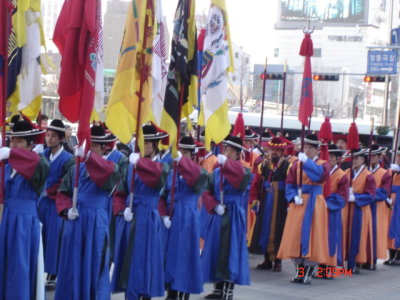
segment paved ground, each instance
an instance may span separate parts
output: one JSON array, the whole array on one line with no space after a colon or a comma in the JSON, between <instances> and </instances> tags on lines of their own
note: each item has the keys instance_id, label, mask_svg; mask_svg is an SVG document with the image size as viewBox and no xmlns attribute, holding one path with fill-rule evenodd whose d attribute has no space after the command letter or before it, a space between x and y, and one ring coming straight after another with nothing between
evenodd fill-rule
<instances>
[{"instance_id":1,"label":"paved ground","mask_svg":"<svg viewBox=\"0 0 400 300\"><path fill-rule=\"evenodd\" d=\"M250 258L251 270L251 286L241 286L235 287L235 300L276 299L276 300L295 299L331 299L335 300L348 299L361 299L396 300L400 299L400 266L384 266L380 261L376 271L361 270L361 274L350 277L346 277L336 278L332 280L314 279L309 287L301 284L294 284L290 283L290 279L293 274L294 268L290 261L285 261L283 265L283 270L280 274L270 271L255 270L255 266L262 260L261 256L252 255ZM206 284L204 293L200 295L194 295L189 299L194 300L202 299L206 294L212 290L212 285ZM112 295L112 300L124 300L123 294ZM48 293L48 300L54 299L52 293ZM152 298L160 300L165 298Z\"/></svg>"}]
</instances>

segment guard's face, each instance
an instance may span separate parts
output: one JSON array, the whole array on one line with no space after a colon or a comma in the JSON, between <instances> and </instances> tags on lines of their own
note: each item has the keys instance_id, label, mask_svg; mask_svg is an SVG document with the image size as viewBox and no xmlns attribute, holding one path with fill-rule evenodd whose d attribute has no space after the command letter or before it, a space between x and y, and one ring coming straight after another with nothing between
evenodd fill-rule
<instances>
[{"instance_id":1,"label":"guard's face","mask_svg":"<svg viewBox=\"0 0 400 300\"><path fill-rule=\"evenodd\" d=\"M179 149L180 153L181 151L182 156L186 157L190 159L192 159L192 151L185 149Z\"/></svg>"},{"instance_id":2,"label":"guard's face","mask_svg":"<svg viewBox=\"0 0 400 300\"><path fill-rule=\"evenodd\" d=\"M282 156L283 154L283 150L277 149L270 149L269 152L269 156L271 160L271 161L275 163L279 161L279 160Z\"/></svg>"},{"instance_id":3,"label":"guard's face","mask_svg":"<svg viewBox=\"0 0 400 300\"><path fill-rule=\"evenodd\" d=\"M342 139L338 139L336 143L337 147L342 150L347 150L347 143L346 141Z\"/></svg>"},{"instance_id":4,"label":"guard's face","mask_svg":"<svg viewBox=\"0 0 400 300\"><path fill-rule=\"evenodd\" d=\"M101 156L105 153L104 152L105 147L97 143L93 142L91 142L90 151L97 154Z\"/></svg>"},{"instance_id":5,"label":"guard's face","mask_svg":"<svg viewBox=\"0 0 400 300\"><path fill-rule=\"evenodd\" d=\"M254 143L253 145L253 140L249 140L248 138L248 140L244 140L244 143L245 147L249 149L253 147Z\"/></svg>"},{"instance_id":6,"label":"guard's face","mask_svg":"<svg viewBox=\"0 0 400 300\"><path fill-rule=\"evenodd\" d=\"M305 144L304 147L304 152L307 156L308 158L313 159L316 157L319 151L317 148L308 144Z\"/></svg>"},{"instance_id":7,"label":"guard's face","mask_svg":"<svg viewBox=\"0 0 400 300\"><path fill-rule=\"evenodd\" d=\"M17 137L11 137L10 148L19 149L32 149L32 146L29 146L26 139L25 138Z\"/></svg>"},{"instance_id":8,"label":"guard's face","mask_svg":"<svg viewBox=\"0 0 400 300\"><path fill-rule=\"evenodd\" d=\"M365 160L362 156L355 156L353 159L353 166L354 168L358 168L362 166L364 164Z\"/></svg>"},{"instance_id":9,"label":"guard's face","mask_svg":"<svg viewBox=\"0 0 400 300\"><path fill-rule=\"evenodd\" d=\"M371 164L374 165L379 163L380 155L371 155Z\"/></svg>"},{"instance_id":10,"label":"guard's face","mask_svg":"<svg viewBox=\"0 0 400 300\"><path fill-rule=\"evenodd\" d=\"M229 159L238 160L239 158L240 151L239 153L235 148L228 146L226 146L224 152L225 156Z\"/></svg>"},{"instance_id":11,"label":"guard's face","mask_svg":"<svg viewBox=\"0 0 400 300\"><path fill-rule=\"evenodd\" d=\"M335 166L336 165L338 160L337 159L336 155L332 154L329 154L329 156L330 164L331 168Z\"/></svg>"},{"instance_id":12,"label":"guard's face","mask_svg":"<svg viewBox=\"0 0 400 300\"><path fill-rule=\"evenodd\" d=\"M154 144L152 142L146 141L144 143L144 149L145 157L152 158L153 158L155 151Z\"/></svg>"},{"instance_id":13,"label":"guard's face","mask_svg":"<svg viewBox=\"0 0 400 300\"><path fill-rule=\"evenodd\" d=\"M46 145L50 148L57 147L60 143L61 141L59 137L56 132L52 131L53 130L48 130L46 133L45 137Z\"/></svg>"},{"instance_id":14,"label":"guard's face","mask_svg":"<svg viewBox=\"0 0 400 300\"><path fill-rule=\"evenodd\" d=\"M70 126L68 129L67 127L65 134L66 138L68 138L72 136L72 129Z\"/></svg>"}]
</instances>

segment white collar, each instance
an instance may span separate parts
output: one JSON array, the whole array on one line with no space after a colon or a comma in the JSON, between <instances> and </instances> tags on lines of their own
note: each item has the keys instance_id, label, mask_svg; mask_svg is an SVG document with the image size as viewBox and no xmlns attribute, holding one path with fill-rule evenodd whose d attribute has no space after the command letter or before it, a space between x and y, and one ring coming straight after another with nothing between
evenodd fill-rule
<instances>
[{"instance_id":1,"label":"white collar","mask_svg":"<svg viewBox=\"0 0 400 300\"><path fill-rule=\"evenodd\" d=\"M161 159L162 159L171 151L168 149L162 154Z\"/></svg>"},{"instance_id":2,"label":"white collar","mask_svg":"<svg viewBox=\"0 0 400 300\"><path fill-rule=\"evenodd\" d=\"M315 162L320 158L317 156L315 156L313 159L314 163Z\"/></svg>"},{"instance_id":3,"label":"white collar","mask_svg":"<svg viewBox=\"0 0 400 300\"><path fill-rule=\"evenodd\" d=\"M108 159L111 154L117 149L115 148L113 148L106 156L102 156L106 159Z\"/></svg>"},{"instance_id":4,"label":"white collar","mask_svg":"<svg viewBox=\"0 0 400 300\"><path fill-rule=\"evenodd\" d=\"M380 167L379 162L376 167L372 169L372 173L375 173Z\"/></svg>"},{"instance_id":5,"label":"white collar","mask_svg":"<svg viewBox=\"0 0 400 300\"><path fill-rule=\"evenodd\" d=\"M332 169L331 167L330 174L331 175L338 169L338 165L336 164Z\"/></svg>"},{"instance_id":6,"label":"white collar","mask_svg":"<svg viewBox=\"0 0 400 300\"><path fill-rule=\"evenodd\" d=\"M51 151L49 159L51 163L52 162L61 154L64 149L65 148L61 145L60 149L59 149L54 155Z\"/></svg>"},{"instance_id":7,"label":"white collar","mask_svg":"<svg viewBox=\"0 0 400 300\"><path fill-rule=\"evenodd\" d=\"M353 180L354 180L358 177L365 167L364 163L357 172L354 170L354 169L353 167L354 175Z\"/></svg>"},{"instance_id":8,"label":"white collar","mask_svg":"<svg viewBox=\"0 0 400 300\"><path fill-rule=\"evenodd\" d=\"M211 151L207 153L204 158L205 159L209 158L212 154L213 155L212 151Z\"/></svg>"}]
</instances>

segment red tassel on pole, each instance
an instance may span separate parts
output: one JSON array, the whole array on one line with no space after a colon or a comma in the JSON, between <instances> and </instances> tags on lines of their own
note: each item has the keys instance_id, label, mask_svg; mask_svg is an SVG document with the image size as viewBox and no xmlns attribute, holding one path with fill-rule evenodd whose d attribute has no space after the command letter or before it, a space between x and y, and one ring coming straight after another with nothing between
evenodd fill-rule
<instances>
[{"instance_id":1,"label":"red tassel on pole","mask_svg":"<svg viewBox=\"0 0 400 300\"><path fill-rule=\"evenodd\" d=\"M313 43L310 34L305 34L305 35L302 42L299 54L302 56L313 56Z\"/></svg>"},{"instance_id":2,"label":"red tassel on pole","mask_svg":"<svg viewBox=\"0 0 400 300\"><path fill-rule=\"evenodd\" d=\"M245 127L243 115L242 113L238 113L238 115L235 122L232 134L234 136L238 136L243 139L245 136Z\"/></svg>"},{"instance_id":3,"label":"red tassel on pole","mask_svg":"<svg viewBox=\"0 0 400 300\"><path fill-rule=\"evenodd\" d=\"M333 138L332 127L330 122L330 118L326 117L324 122L321 125L320 130L318 134L319 139L324 141L328 142L332 141Z\"/></svg>"},{"instance_id":4,"label":"red tassel on pole","mask_svg":"<svg viewBox=\"0 0 400 300\"><path fill-rule=\"evenodd\" d=\"M355 122L352 122L350 127L349 130L348 139L348 143L347 145L349 150L355 150L359 148L359 138L358 129Z\"/></svg>"}]
</instances>

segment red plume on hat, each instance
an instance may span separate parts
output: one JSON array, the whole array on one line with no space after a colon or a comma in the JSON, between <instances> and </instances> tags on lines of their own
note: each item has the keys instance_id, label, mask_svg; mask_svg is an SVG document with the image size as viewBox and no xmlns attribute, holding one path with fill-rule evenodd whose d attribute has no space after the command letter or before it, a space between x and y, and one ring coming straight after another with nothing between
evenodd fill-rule
<instances>
[{"instance_id":1,"label":"red plume on hat","mask_svg":"<svg viewBox=\"0 0 400 300\"><path fill-rule=\"evenodd\" d=\"M169 135L167 135L167 136L161 139L161 144L165 146L169 146ZM156 128L157 132L164 133L164 134L168 134L168 132L164 130L159 127L153 122L151 121L150 123Z\"/></svg>"},{"instance_id":2,"label":"red plume on hat","mask_svg":"<svg viewBox=\"0 0 400 300\"><path fill-rule=\"evenodd\" d=\"M326 143L332 141L333 137L332 128L329 117L325 117L325 121L321 124L320 130L318 134L319 139L322 141Z\"/></svg>"},{"instance_id":3,"label":"red plume on hat","mask_svg":"<svg viewBox=\"0 0 400 300\"><path fill-rule=\"evenodd\" d=\"M347 146L349 150L352 150L359 149L359 136L358 129L355 122L352 122L350 126L347 141Z\"/></svg>"},{"instance_id":4,"label":"red plume on hat","mask_svg":"<svg viewBox=\"0 0 400 300\"><path fill-rule=\"evenodd\" d=\"M238 136L243 139L245 136L245 126L244 122L243 115L242 113L238 113L238 115L236 119L232 134L234 136Z\"/></svg>"}]
</instances>

